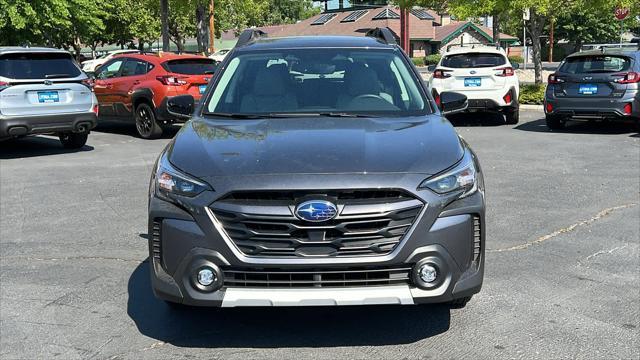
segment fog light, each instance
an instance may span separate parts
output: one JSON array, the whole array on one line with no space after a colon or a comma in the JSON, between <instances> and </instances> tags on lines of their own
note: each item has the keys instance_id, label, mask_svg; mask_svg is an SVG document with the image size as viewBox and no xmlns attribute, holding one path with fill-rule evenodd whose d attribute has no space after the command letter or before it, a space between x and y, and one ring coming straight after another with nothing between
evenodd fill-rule
<instances>
[{"instance_id":1,"label":"fog light","mask_svg":"<svg viewBox=\"0 0 640 360\"><path fill-rule=\"evenodd\" d=\"M209 286L215 282L216 280L216 276L213 270L209 268L204 268L200 270L199 271L197 275L197 280L200 285L205 286Z\"/></svg>"},{"instance_id":2,"label":"fog light","mask_svg":"<svg viewBox=\"0 0 640 360\"><path fill-rule=\"evenodd\" d=\"M420 279L426 283L432 283L436 280L438 275L437 273L437 269L433 266L429 264L425 264L420 267L419 272Z\"/></svg>"}]
</instances>

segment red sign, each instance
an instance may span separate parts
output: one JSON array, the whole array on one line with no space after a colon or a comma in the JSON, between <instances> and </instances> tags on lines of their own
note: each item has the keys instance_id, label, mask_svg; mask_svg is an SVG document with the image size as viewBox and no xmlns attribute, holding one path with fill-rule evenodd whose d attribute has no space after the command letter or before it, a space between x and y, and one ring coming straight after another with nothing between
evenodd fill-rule
<instances>
[{"instance_id":1,"label":"red sign","mask_svg":"<svg viewBox=\"0 0 640 360\"><path fill-rule=\"evenodd\" d=\"M628 8L624 8L618 7L615 10L615 17L619 20L623 20L629 15L630 11Z\"/></svg>"}]
</instances>

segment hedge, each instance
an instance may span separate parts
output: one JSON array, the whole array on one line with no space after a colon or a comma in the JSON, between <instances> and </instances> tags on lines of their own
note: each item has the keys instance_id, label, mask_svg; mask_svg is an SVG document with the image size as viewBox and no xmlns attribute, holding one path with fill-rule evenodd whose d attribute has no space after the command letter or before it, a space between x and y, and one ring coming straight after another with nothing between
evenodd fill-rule
<instances>
[{"instance_id":1,"label":"hedge","mask_svg":"<svg viewBox=\"0 0 640 360\"><path fill-rule=\"evenodd\" d=\"M519 100L520 104L542 105L544 101L545 89L545 85L537 85L520 85L520 93Z\"/></svg>"},{"instance_id":2,"label":"hedge","mask_svg":"<svg viewBox=\"0 0 640 360\"><path fill-rule=\"evenodd\" d=\"M419 66L420 67L425 66L425 58L423 57L413 57L412 60L415 66Z\"/></svg>"},{"instance_id":3,"label":"hedge","mask_svg":"<svg viewBox=\"0 0 640 360\"><path fill-rule=\"evenodd\" d=\"M436 65L440 62L441 56L440 54L434 54L426 56L425 61L426 65Z\"/></svg>"},{"instance_id":4,"label":"hedge","mask_svg":"<svg viewBox=\"0 0 640 360\"><path fill-rule=\"evenodd\" d=\"M520 56L509 56L508 58L512 65L513 64L517 63L520 64L524 63L524 58Z\"/></svg>"}]
</instances>

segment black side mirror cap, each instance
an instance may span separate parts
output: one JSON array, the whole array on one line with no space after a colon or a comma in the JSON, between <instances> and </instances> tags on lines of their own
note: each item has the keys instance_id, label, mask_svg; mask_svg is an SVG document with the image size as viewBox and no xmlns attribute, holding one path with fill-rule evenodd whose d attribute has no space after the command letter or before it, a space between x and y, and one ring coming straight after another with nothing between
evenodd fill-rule
<instances>
[{"instance_id":1,"label":"black side mirror cap","mask_svg":"<svg viewBox=\"0 0 640 360\"><path fill-rule=\"evenodd\" d=\"M434 72L437 66L435 65L429 65L427 68L428 71L430 72Z\"/></svg>"},{"instance_id":2,"label":"black side mirror cap","mask_svg":"<svg viewBox=\"0 0 640 360\"><path fill-rule=\"evenodd\" d=\"M182 119L186 119L190 118L194 110L195 104L195 100L193 96L189 95L181 95L170 98L167 102L167 112L172 116Z\"/></svg>"},{"instance_id":3,"label":"black side mirror cap","mask_svg":"<svg viewBox=\"0 0 640 360\"><path fill-rule=\"evenodd\" d=\"M467 109L468 105L467 97L462 94L454 92L444 92L440 94L440 105L443 115L448 115L457 113L465 111Z\"/></svg>"}]
</instances>

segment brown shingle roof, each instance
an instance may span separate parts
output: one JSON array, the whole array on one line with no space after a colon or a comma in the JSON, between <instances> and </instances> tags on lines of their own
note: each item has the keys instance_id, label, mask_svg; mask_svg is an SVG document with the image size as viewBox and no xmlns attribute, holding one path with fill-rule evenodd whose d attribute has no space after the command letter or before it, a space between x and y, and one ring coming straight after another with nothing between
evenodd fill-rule
<instances>
[{"instance_id":1,"label":"brown shingle roof","mask_svg":"<svg viewBox=\"0 0 640 360\"><path fill-rule=\"evenodd\" d=\"M443 40L458 30L462 27L467 25L470 22L464 21L452 21L450 24L443 26L436 27L434 41L441 41ZM493 29L475 24L474 25L480 29L490 37L493 38ZM514 40L518 38L507 34L501 33L500 38L506 40Z\"/></svg>"}]
</instances>

